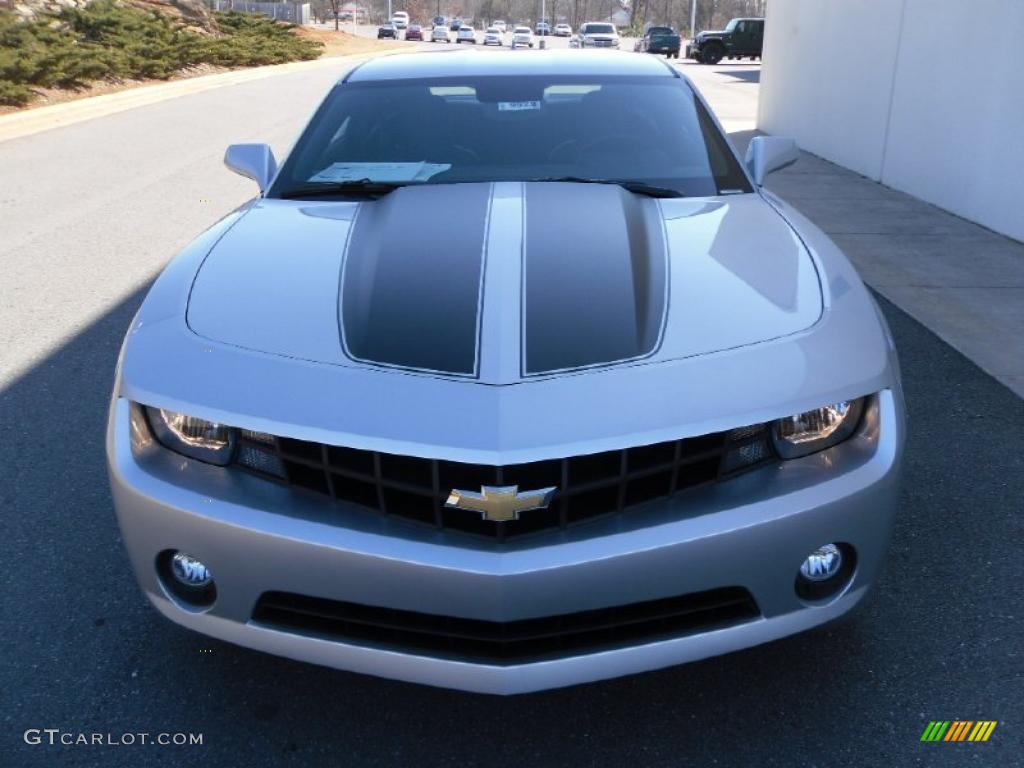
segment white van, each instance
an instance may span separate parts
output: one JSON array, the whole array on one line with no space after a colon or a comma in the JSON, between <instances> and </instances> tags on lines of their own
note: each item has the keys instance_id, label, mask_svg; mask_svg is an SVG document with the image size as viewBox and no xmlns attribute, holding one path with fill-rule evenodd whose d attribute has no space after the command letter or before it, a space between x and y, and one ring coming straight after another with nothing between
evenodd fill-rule
<instances>
[{"instance_id":1,"label":"white van","mask_svg":"<svg viewBox=\"0 0 1024 768\"><path fill-rule=\"evenodd\" d=\"M397 29L405 29L409 25L410 19L409 14L403 11L393 12L391 21Z\"/></svg>"}]
</instances>

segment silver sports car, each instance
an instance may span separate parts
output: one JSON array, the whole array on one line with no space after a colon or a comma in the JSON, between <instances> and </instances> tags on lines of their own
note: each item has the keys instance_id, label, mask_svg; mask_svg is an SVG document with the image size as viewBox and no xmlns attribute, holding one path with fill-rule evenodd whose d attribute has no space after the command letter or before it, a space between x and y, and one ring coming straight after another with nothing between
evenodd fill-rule
<instances>
[{"instance_id":1,"label":"silver sports car","mask_svg":"<svg viewBox=\"0 0 1024 768\"><path fill-rule=\"evenodd\" d=\"M524 56L420 52L370 60L333 87L280 168L266 145L232 145L226 164L259 183L260 195L197 238L162 272L131 325L119 358L106 441L118 522L139 583L154 606L174 622L229 642L331 667L471 691L511 694L650 670L764 643L836 619L860 602L880 570L896 505L904 432L904 409L894 344L878 308L842 252L804 217L760 187L766 173L796 158L791 140L756 137L742 163L701 97L679 71L654 58L606 52L542 52Z\"/></svg>"}]
</instances>

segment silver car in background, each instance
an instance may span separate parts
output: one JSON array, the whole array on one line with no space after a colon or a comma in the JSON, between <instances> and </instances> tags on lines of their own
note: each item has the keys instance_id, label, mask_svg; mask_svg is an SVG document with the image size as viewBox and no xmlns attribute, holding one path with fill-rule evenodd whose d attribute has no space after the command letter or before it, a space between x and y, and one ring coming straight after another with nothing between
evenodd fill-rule
<instances>
[{"instance_id":1,"label":"silver car in background","mask_svg":"<svg viewBox=\"0 0 1024 768\"><path fill-rule=\"evenodd\" d=\"M486 29L483 42L484 45L494 45L503 46L502 32L497 26L491 26Z\"/></svg>"},{"instance_id":2,"label":"silver car in background","mask_svg":"<svg viewBox=\"0 0 1024 768\"><path fill-rule=\"evenodd\" d=\"M578 48L619 48L620 42L616 27L612 23L600 22L587 22L580 26L576 38Z\"/></svg>"},{"instance_id":3,"label":"silver car in background","mask_svg":"<svg viewBox=\"0 0 1024 768\"><path fill-rule=\"evenodd\" d=\"M522 693L657 669L771 641L837 619L860 603L880 572L897 503L904 438L904 407L895 346L876 303L838 247L798 212L762 188L765 174L797 158L791 140L757 136L742 163L702 98L682 74L658 59L594 51L547 51L521 56L417 53L372 59L334 85L280 168L267 145L233 145L224 157L228 167L255 180L261 194L194 239L157 278L129 328L117 364L105 444L115 509L131 565L144 594L165 617L197 632L269 653L372 675L486 693Z\"/></svg>"},{"instance_id":4,"label":"silver car in background","mask_svg":"<svg viewBox=\"0 0 1024 768\"><path fill-rule=\"evenodd\" d=\"M514 28L510 45L511 48L524 47L533 48L534 45L532 32L528 27L520 26Z\"/></svg>"}]
</instances>

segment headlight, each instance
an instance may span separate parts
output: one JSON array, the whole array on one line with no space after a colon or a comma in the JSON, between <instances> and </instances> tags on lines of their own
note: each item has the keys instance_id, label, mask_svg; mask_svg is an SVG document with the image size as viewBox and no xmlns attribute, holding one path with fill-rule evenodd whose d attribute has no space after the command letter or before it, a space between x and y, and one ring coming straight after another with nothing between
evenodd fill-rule
<instances>
[{"instance_id":1,"label":"headlight","mask_svg":"<svg viewBox=\"0 0 1024 768\"><path fill-rule=\"evenodd\" d=\"M227 426L172 411L147 406L145 409L147 418L157 440L168 449L205 462L223 466L230 462L234 451L236 439L235 430Z\"/></svg>"},{"instance_id":2,"label":"headlight","mask_svg":"<svg viewBox=\"0 0 1024 768\"><path fill-rule=\"evenodd\" d=\"M849 438L859 424L864 405L864 397L856 400L840 402L777 420L772 426L772 439L774 447L781 458L790 459L804 456L833 446Z\"/></svg>"}]
</instances>

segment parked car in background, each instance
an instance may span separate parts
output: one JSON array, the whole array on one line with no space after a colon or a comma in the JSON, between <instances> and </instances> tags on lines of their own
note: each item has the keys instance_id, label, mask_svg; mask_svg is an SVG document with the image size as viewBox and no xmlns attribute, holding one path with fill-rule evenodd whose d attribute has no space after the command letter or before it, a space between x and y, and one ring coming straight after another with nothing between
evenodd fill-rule
<instances>
[{"instance_id":1,"label":"parked car in background","mask_svg":"<svg viewBox=\"0 0 1024 768\"><path fill-rule=\"evenodd\" d=\"M378 27L377 38L379 39L386 38L397 39L397 30L395 26L392 22L387 22Z\"/></svg>"},{"instance_id":2,"label":"parked car in background","mask_svg":"<svg viewBox=\"0 0 1024 768\"><path fill-rule=\"evenodd\" d=\"M551 34L551 29L550 25L547 21L541 20L543 21L538 22L535 28L535 33L539 36L546 36Z\"/></svg>"},{"instance_id":3,"label":"parked car in background","mask_svg":"<svg viewBox=\"0 0 1024 768\"><path fill-rule=\"evenodd\" d=\"M530 28L525 26L518 26L513 31L512 40L509 46L513 49L520 47L526 47L533 48L534 44Z\"/></svg>"},{"instance_id":4,"label":"parked car in background","mask_svg":"<svg viewBox=\"0 0 1024 768\"><path fill-rule=\"evenodd\" d=\"M423 41L423 34L422 27L418 24L409 24L405 32L405 40Z\"/></svg>"},{"instance_id":5,"label":"parked car in background","mask_svg":"<svg viewBox=\"0 0 1024 768\"><path fill-rule=\"evenodd\" d=\"M555 26L553 34L559 37L571 37L572 33L572 29L570 25L565 23L560 23Z\"/></svg>"},{"instance_id":6,"label":"parked car in background","mask_svg":"<svg viewBox=\"0 0 1024 768\"><path fill-rule=\"evenodd\" d=\"M391 22L397 29L404 30L409 26L410 21L409 14L403 11L397 11L392 14Z\"/></svg>"},{"instance_id":7,"label":"parked car in background","mask_svg":"<svg viewBox=\"0 0 1024 768\"><path fill-rule=\"evenodd\" d=\"M443 42L447 43L451 42L449 34L449 28L442 24L440 25L435 25L432 30L431 37L431 42Z\"/></svg>"},{"instance_id":8,"label":"parked car in background","mask_svg":"<svg viewBox=\"0 0 1024 768\"><path fill-rule=\"evenodd\" d=\"M505 33L507 30L507 25L505 21L501 20L498 20L493 22L492 26L498 29L501 33Z\"/></svg>"},{"instance_id":9,"label":"parked car in background","mask_svg":"<svg viewBox=\"0 0 1024 768\"><path fill-rule=\"evenodd\" d=\"M716 64L723 58L735 59L746 57L753 59L761 57L763 48L764 18L737 18L730 21L722 31L701 31L686 47L686 57L707 64Z\"/></svg>"},{"instance_id":10,"label":"parked car in background","mask_svg":"<svg viewBox=\"0 0 1024 768\"><path fill-rule=\"evenodd\" d=\"M432 22L432 26L436 26L441 25L447 26L447 21L445 17L441 15L438 15L433 18Z\"/></svg>"},{"instance_id":11,"label":"parked car in background","mask_svg":"<svg viewBox=\"0 0 1024 768\"><path fill-rule=\"evenodd\" d=\"M663 54L669 58L679 58L681 46L681 39L679 35L673 28L666 26L651 26L636 43L633 50L656 54Z\"/></svg>"},{"instance_id":12,"label":"parked car in background","mask_svg":"<svg viewBox=\"0 0 1024 768\"><path fill-rule=\"evenodd\" d=\"M462 19L456 18L449 21L449 30L454 31L458 31L462 24Z\"/></svg>"},{"instance_id":13,"label":"parked car in background","mask_svg":"<svg viewBox=\"0 0 1024 768\"><path fill-rule=\"evenodd\" d=\"M503 45L502 34L497 26L491 26L486 29L483 42L484 45L496 45L501 46Z\"/></svg>"},{"instance_id":14,"label":"parked car in background","mask_svg":"<svg viewBox=\"0 0 1024 768\"><path fill-rule=\"evenodd\" d=\"M618 48L620 44L619 37L616 28L613 24L604 22L587 22L580 26L576 37L577 47L584 48L592 47L605 48Z\"/></svg>"},{"instance_id":15,"label":"parked car in background","mask_svg":"<svg viewBox=\"0 0 1024 768\"><path fill-rule=\"evenodd\" d=\"M456 39L456 43L461 43L466 42L474 44L476 43L476 31L471 25L463 24L457 32Z\"/></svg>"}]
</instances>

